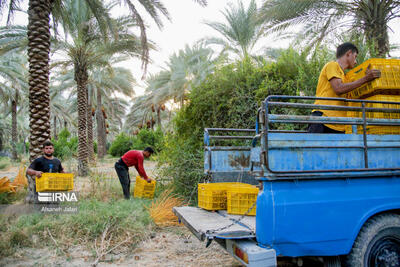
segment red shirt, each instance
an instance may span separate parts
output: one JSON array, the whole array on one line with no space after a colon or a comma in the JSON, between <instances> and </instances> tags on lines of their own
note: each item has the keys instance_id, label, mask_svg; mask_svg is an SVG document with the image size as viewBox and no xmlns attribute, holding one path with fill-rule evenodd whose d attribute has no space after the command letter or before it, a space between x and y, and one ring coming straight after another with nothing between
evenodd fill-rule
<instances>
[{"instance_id":1,"label":"red shirt","mask_svg":"<svg viewBox=\"0 0 400 267\"><path fill-rule=\"evenodd\" d=\"M138 171L139 175L146 179L148 178L146 173L143 167L144 155L143 157L142 151L133 150L129 150L131 151L126 152L121 158L123 161L128 167L135 166L136 170Z\"/></svg>"}]
</instances>

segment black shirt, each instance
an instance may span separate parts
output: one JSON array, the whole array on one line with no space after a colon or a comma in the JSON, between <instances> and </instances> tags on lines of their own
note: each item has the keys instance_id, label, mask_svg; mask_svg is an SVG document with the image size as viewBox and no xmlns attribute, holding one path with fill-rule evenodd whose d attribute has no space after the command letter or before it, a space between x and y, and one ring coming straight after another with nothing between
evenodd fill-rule
<instances>
[{"instance_id":1,"label":"black shirt","mask_svg":"<svg viewBox=\"0 0 400 267\"><path fill-rule=\"evenodd\" d=\"M59 159L53 157L52 161L48 159L43 156L41 156L33 161L30 165L29 168L30 168L36 171L46 172L46 173L50 172L54 173L58 173L64 170Z\"/></svg>"}]
</instances>

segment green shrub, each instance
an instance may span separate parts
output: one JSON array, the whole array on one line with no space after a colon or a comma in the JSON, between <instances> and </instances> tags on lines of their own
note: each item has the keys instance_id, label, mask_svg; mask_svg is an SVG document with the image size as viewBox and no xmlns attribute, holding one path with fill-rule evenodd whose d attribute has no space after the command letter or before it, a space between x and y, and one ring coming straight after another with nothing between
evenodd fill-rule
<instances>
[{"instance_id":1,"label":"green shrub","mask_svg":"<svg viewBox=\"0 0 400 267\"><path fill-rule=\"evenodd\" d=\"M269 95L314 95L320 71L325 63L331 60L332 55L328 50L323 49L310 58L306 52L300 53L291 48L283 51L276 62L255 64L251 59L246 59L218 68L199 85L194 87L188 96L187 104L177 114L173 122L174 133L165 137L163 150L159 158L162 177L168 177L173 180L176 192L183 195L192 201L195 199L196 186L203 176L203 136L204 128L247 128L254 129L257 110L264 99ZM309 114L310 110L285 109L281 108L273 110L280 114ZM231 144L239 145L239 141L219 142L220 145ZM284 129L294 129L292 125L283 124ZM280 125L273 125L280 130ZM299 129L306 125L299 125Z\"/></svg>"},{"instance_id":2,"label":"green shrub","mask_svg":"<svg viewBox=\"0 0 400 267\"><path fill-rule=\"evenodd\" d=\"M194 146L185 140L180 138L175 134L170 134L165 136L163 149L159 155L158 159L159 167L159 176L161 180L165 180L167 184L172 183L173 185L174 192L184 197L188 201L192 203L197 203L197 184L202 181L204 177L203 170L203 148L200 146Z\"/></svg>"},{"instance_id":3,"label":"green shrub","mask_svg":"<svg viewBox=\"0 0 400 267\"><path fill-rule=\"evenodd\" d=\"M113 143L111 145L108 151L108 153L115 157L119 157L131 149L133 142L133 138L124 133L120 133L115 139Z\"/></svg>"},{"instance_id":4,"label":"green shrub","mask_svg":"<svg viewBox=\"0 0 400 267\"><path fill-rule=\"evenodd\" d=\"M146 129L141 129L138 134L138 135L133 138L133 143L131 147L131 149L138 150L142 150L145 148L150 146L158 152L162 149L163 135L161 129L157 128L156 130Z\"/></svg>"},{"instance_id":5,"label":"green shrub","mask_svg":"<svg viewBox=\"0 0 400 267\"><path fill-rule=\"evenodd\" d=\"M257 101L262 101L269 95L291 95L295 96L301 94L309 96L314 96L318 81L320 71L327 62L334 59L333 55L326 49L322 48L309 59L307 52L299 52L289 47L288 49L283 51L276 62L267 63L263 68L267 78L261 83L256 95Z\"/></svg>"},{"instance_id":6,"label":"green shrub","mask_svg":"<svg viewBox=\"0 0 400 267\"><path fill-rule=\"evenodd\" d=\"M52 143L54 144L54 156L63 160L71 158L77 154L78 142L78 138L76 137L71 137L71 135L69 131L65 128L64 129L60 131L59 135L57 140L52 139Z\"/></svg>"},{"instance_id":7,"label":"green shrub","mask_svg":"<svg viewBox=\"0 0 400 267\"><path fill-rule=\"evenodd\" d=\"M264 69L253 63L249 58L223 67L207 77L205 81L193 89L189 96L188 104L180 111L174 119L174 126L175 132L165 137L163 149L159 156L160 166L160 177L167 178L173 181L175 192L183 196L191 202L195 202L197 197L197 184L205 177L203 173L203 134L204 128L254 128L257 109L259 105L255 99L256 93L266 76Z\"/></svg>"}]
</instances>

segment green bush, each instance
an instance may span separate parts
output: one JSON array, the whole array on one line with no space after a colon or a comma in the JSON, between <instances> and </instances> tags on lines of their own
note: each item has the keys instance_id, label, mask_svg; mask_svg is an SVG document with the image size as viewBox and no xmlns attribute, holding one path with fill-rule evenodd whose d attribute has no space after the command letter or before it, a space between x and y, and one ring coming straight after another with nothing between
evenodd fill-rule
<instances>
[{"instance_id":1,"label":"green bush","mask_svg":"<svg viewBox=\"0 0 400 267\"><path fill-rule=\"evenodd\" d=\"M71 135L69 131L65 128L64 129L60 131L59 135L57 140L52 139L52 143L54 144L54 156L63 160L71 158L77 154L78 142L78 138L76 137L71 137Z\"/></svg>"},{"instance_id":2,"label":"green bush","mask_svg":"<svg viewBox=\"0 0 400 267\"><path fill-rule=\"evenodd\" d=\"M260 101L264 100L269 95L291 95L295 96L300 94L310 96L314 96L317 85L320 72L325 64L334 58L331 52L323 48L320 49L309 59L307 52L296 52L293 48L289 48L283 51L276 62L267 63L263 68L266 75L266 78L260 86L256 94L256 99Z\"/></svg>"},{"instance_id":3,"label":"green bush","mask_svg":"<svg viewBox=\"0 0 400 267\"><path fill-rule=\"evenodd\" d=\"M120 157L125 153L130 150L142 150L149 146L158 151L162 150L163 136L163 132L159 129L155 130L147 129L143 129L139 131L138 135L134 136L129 136L124 133L119 134L112 143L108 151L108 153L115 157Z\"/></svg>"},{"instance_id":4,"label":"green bush","mask_svg":"<svg viewBox=\"0 0 400 267\"><path fill-rule=\"evenodd\" d=\"M115 139L113 143L111 145L108 151L108 153L115 157L119 157L131 149L133 142L133 138L124 133L120 133Z\"/></svg>"},{"instance_id":5,"label":"green bush","mask_svg":"<svg viewBox=\"0 0 400 267\"><path fill-rule=\"evenodd\" d=\"M131 147L131 149L138 150L142 150L147 147L151 147L157 152L161 150L162 149L163 135L161 129L157 128L156 130L146 129L141 129L138 134L138 135L133 138L133 143Z\"/></svg>"},{"instance_id":6,"label":"green bush","mask_svg":"<svg viewBox=\"0 0 400 267\"><path fill-rule=\"evenodd\" d=\"M163 180L170 181L173 185L174 192L185 197L186 200L192 203L197 203L197 184L202 181L204 177L203 170L203 149L200 145L196 147L182 139L178 138L177 134L170 134L165 136L163 149L159 155L158 159L158 163L160 167L159 177Z\"/></svg>"},{"instance_id":7,"label":"green bush","mask_svg":"<svg viewBox=\"0 0 400 267\"><path fill-rule=\"evenodd\" d=\"M199 85L193 88L188 97L187 105L179 111L174 119L174 133L165 138L163 150L160 156L160 163L162 176L173 180L176 192L181 194L194 201L197 183L203 176L203 134L204 128L249 128L254 129L257 110L264 99L269 95L314 95L320 71L325 63L332 59L332 53L323 48L310 58L306 52L300 53L291 48L283 51L276 62L255 64L251 59L246 59L218 68ZM281 114L309 114L310 110L281 109L275 111ZM292 125L284 124L285 129L294 129ZM230 140L229 144L240 144ZM281 125L273 125L279 129ZM302 129L305 125L297 126ZM220 141L218 144L227 144Z\"/></svg>"},{"instance_id":8,"label":"green bush","mask_svg":"<svg viewBox=\"0 0 400 267\"><path fill-rule=\"evenodd\" d=\"M163 149L159 157L161 171L160 175L164 178L169 177L173 182L175 192L183 196L191 202L195 202L197 195L197 184L204 178L203 169L203 129L208 127L217 128L254 128L258 104L255 97L258 89L265 79L266 74L263 68L256 65L250 59L246 59L223 67L207 77L205 81L193 89L189 96L188 105L181 110L174 119L175 132L165 137Z\"/></svg>"},{"instance_id":9,"label":"green bush","mask_svg":"<svg viewBox=\"0 0 400 267\"><path fill-rule=\"evenodd\" d=\"M259 103L258 104L255 97L258 89L267 76L263 68L259 67L249 59L246 59L223 67L207 77L205 81L193 89L189 96L189 104L182 110L178 114L176 118L176 128L179 138L183 138L194 142L201 143L204 128L210 127L215 128L254 128L255 122L255 117Z\"/></svg>"}]
</instances>

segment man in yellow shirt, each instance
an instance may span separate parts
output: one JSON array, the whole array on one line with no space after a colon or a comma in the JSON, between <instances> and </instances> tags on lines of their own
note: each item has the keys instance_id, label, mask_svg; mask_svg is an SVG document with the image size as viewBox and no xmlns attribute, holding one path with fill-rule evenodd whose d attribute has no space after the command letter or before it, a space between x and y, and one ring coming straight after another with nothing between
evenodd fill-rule
<instances>
[{"instance_id":1,"label":"man in yellow shirt","mask_svg":"<svg viewBox=\"0 0 400 267\"><path fill-rule=\"evenodd\" d=\"M353 82L345 83L345 77L344 70L354 68L357 62L356 60L358 53L357 47L351 43L344 43L337 47L336 56L337 60L329 62L325 65L321 71L318 82L316 93L316 97L330 97L337 98L341 97L340 95L347 93L376 78L380 78L380 71L375 69L366 69L365 76ZM345 125L335 124L310 124L308 130L311 133L344 133ZM341 117L346 117L346 111L328 110L313 110L312 116ZM332 105L345 106L344 101L320 100L316 100L313 104L324 105Z\"/></svg>"}]
</instances>

